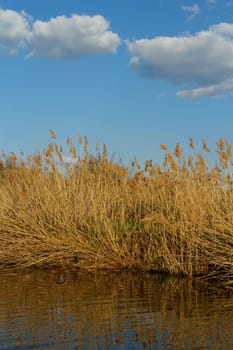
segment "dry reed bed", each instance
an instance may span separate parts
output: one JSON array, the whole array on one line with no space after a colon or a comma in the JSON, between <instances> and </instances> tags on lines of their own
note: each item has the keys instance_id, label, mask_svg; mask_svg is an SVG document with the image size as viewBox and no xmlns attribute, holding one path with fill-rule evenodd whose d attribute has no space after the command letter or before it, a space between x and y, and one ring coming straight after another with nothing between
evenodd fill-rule
<instances>
[{"instance_id":1,"label":"dry reed bed","mask_svg":"<svg viewBox=\"0 0 233 350\"><path fill-rule=\"evenodd\" d=\"M103 268L119 270L123 269L147 271L160 271L178 275L201 276L224 283L230 287L233 283L233 200L232 175L230 171L232 147L229 143L221 139L216 143L219 157L218 166L208 167L202 154L195 154L193 140L189 139L192 156L185 160L178 142L172 155L165 145L160 145L165 153L163 166L154 165L151 161L146 161L143 169L134 161L129 169L108 160L106 145L93 156L88 153L88 140L77 137L84 156L79 157L72 139L68 137L67 142L72 160L66 164L61 148L55 142L56 134L50 130L52 140L45 151L26 158L23 154L19 157L12 153L8 155L2 154L0 168L0 264L7 267L58 267L74 269L79 268L94 270ZM207 145L203 140L203 152L209 152Z\"/></svg>"}]
</instances>

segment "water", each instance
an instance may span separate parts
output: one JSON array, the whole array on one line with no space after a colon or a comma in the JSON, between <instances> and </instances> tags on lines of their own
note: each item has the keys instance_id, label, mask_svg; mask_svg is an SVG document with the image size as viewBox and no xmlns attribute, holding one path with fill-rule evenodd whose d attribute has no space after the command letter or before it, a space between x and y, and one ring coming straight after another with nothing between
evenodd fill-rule
<instances>
[{"instance_id":1,"label":"water","mask_svg":"<svg viewBox=\"0 0 233 350\"><path fill-rule=\"evenodd\" d=\"M26 349L50 349L54 350L69 349L177 349L233 349L233 296L223 295L209 289L205 284L190 279L176 279L153 275L105 274L92 275L79 273L75 275L64 276L64 283L58 284L54 281L57 277L56 273L35 271L20 273L0 272L0 349Z\"/></svg>"}]
</instances>

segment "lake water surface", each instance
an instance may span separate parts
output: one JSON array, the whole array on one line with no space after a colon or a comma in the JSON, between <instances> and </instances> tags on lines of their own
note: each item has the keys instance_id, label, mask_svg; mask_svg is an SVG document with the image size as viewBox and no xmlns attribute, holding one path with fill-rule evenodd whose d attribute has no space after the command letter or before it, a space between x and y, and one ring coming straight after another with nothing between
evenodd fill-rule
<instances>
[{"instance_id":1,"label":"lake water surface","mask_svg":"<svg viewBox=\"0 0 233 350\"><path fill-rule=\"evenodd\" d=\"M64 283L60 284L56 283L57 274L52 272L0 272L0 349L50 349L54 350L69 349L196 349L224 349L228 350L233 349L233 296L225 296L209 289L205 284L189 279L178 279L155 275L101 274L94 275L79 273L75 275L64 275Z\"/></svg>"}]
</instances>

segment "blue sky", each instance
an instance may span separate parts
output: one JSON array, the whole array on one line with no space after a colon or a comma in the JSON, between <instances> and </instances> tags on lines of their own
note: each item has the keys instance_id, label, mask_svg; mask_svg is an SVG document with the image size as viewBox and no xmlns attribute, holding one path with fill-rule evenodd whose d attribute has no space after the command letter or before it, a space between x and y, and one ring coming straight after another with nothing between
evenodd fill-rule
<instances>
[{"instance_id":1,"label":"blue sky","mask_svg":"<svg viewBox=\"0 0 233 350\"><path fill-rule=\"evenodd\" d=\"M43 2L28 0L0 0L0 148L8 152L22 149L27 153L33 153L37 150L42 150L50 141L48 129L53 129L56 133L60 144L64 143L68 135L76 139L77 132L87 136L90 142L90 148L94 151L96 143L106 143L110 154L114 153L128 163L135 156L142 162L147 159L152 159L156 162L161 162L163 154L159 148L159 143L166 143L172 150L178 140L184 149L188 146L188 138L192 136L198 145L204 137L211 149L215 149L214 143L220 136L233 144L233 117L232 113L233 93L233 1L227 0L190 1L186 0L47 0Z\"/></svg>"}]
</instances>

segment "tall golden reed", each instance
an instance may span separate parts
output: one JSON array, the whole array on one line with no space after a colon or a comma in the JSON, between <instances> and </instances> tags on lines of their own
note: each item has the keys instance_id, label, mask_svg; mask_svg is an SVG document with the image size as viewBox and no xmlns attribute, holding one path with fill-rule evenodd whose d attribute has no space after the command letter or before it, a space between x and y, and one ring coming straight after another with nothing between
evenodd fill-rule
<instances>
[{"instance_id":1,"label":"tall golden reed","mask_svg":"<svg viewBox=\"0 0 233 350\"><path fill-rule=\"evenodd\" d=\"M87 137L77 136L78 147L83 147L83 157L78 156L81 151L74 146L72 138L68 136L67 143L70 154L68 158L63 155L62 148L55 143L56 133L50 129L51 142L44 151L25 158L22 152L18 158L13 152L8 155L2 154L0 165L0 264L7 267L60 267L74 269L81 268L89 270L104 268L163 272L190 276L199 275L225 282L228 286L232 286L233 268L233 195L231 165L232 147L228 142L221 139L217 142L217 152L220 160L211 169L202 154L194 154L194 142L190 138L189 143L193 153L185 159L179 143L175 147L173 156L164 144L160 145L165 154L163 166L156 165L148 159L143 170L135 159L130 168L108 160L106 145L94 155L89 154ZM203 139L203 149L205 153L210 151Z\"/></svg>"}]
</instances>

